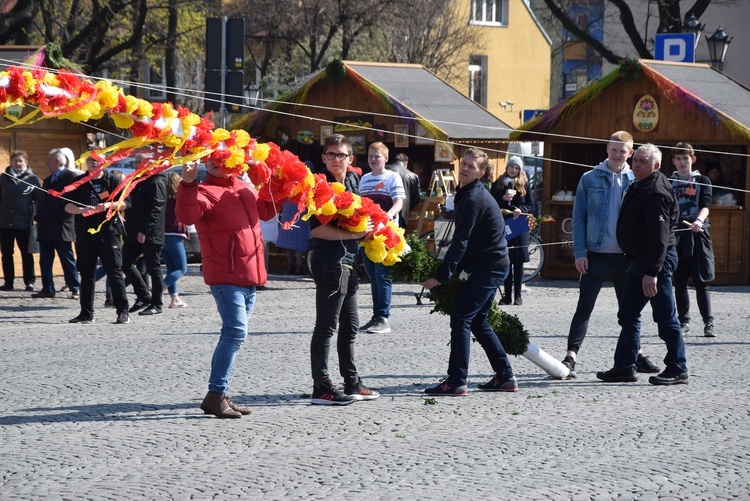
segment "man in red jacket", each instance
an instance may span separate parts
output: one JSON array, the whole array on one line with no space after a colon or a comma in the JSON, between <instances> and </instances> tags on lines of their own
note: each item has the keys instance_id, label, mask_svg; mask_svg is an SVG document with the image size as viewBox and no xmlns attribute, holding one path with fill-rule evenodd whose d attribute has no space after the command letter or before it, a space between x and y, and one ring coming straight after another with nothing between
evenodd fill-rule
<instances>
[{"instance_id":1,"label":"man in red jacket","mask_svg":"<svg viewBox=\"0 0 750 501\"><path fill-rule=\"evenodd\" d=\"M237 418L250 413L250 409L238 406L227 396L228 382L236 355L247 335L247 324L255 303L256 287L265 284L267 277L260 220L267 220L275 216L277 212L272 203L259 200L257 192L249 185L231 174L225 173L208 159L206 163L207 175L203 184L196 183L197 165L184 165L176 202L176 216L183 224L196 226L201 247L204 279L214 297L222 322L220 338L213 354L208 391L201 405L203 412L222 418Z\"/></svg>"}]
</instances>

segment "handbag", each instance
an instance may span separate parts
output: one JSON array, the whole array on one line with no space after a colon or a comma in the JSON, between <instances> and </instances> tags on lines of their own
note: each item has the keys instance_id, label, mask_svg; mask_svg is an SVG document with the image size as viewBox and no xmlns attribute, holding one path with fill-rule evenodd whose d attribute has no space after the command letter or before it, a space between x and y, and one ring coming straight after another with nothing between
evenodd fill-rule
<instances>
[{"instance_id":1,"label":"handbag","mask_svg":"<svg viewBox=\"0 0 750 501\"><path fill-rule=\"evenodd\" d=\"M32 224L30 228L29 235L27 252L31 254L40 252L39 245L37 238L37 228L36 224Z\"/></svg>"}]
</instances>

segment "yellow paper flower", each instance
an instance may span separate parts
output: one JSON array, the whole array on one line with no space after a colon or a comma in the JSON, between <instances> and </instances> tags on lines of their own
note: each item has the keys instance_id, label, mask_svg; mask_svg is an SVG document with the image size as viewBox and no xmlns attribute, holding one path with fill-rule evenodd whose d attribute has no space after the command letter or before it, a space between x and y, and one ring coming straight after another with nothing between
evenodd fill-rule
<instances>
[{"instance_id":1,"label":"yellow paper flower","mask_svg":"<svg viewBox=\"0 0 750 501\"><path fill-rule=\"evenodd\" d=\"M383 262L387 255L387 251L385 245L385 236L381 235L374 235L372 239L367 241L362 242L362 245L368 258L372 261L378 263Z\"/></svg>"},{"instance_id":2,"label":"yellow paper flower","mask_svg":"<svg viewBox=\"0 0 750 501\"><path fill-rule=\"evenodd\" d=\"M214 130L212 135L213 139L213 143L215 144L226 140L229 139L230 135L229 131L226 130L221 128L217 128L219 129Z\"/></svg>"},{"instance_id":3,"label":"yellow paper flower","mask_svg":"<svg viewBox=\"0 0 750 501\"><path fill-rule=\"evenodd\" d=\"M267 158L271 149L269 144L265 143L260 143L262 144L257 144L255 149L253 153L253 157L255 161L260 162L264 162Z\"/></svg>"},{"instance_id":4,"label":"yellow paper flower","mask_svg":"<svg viewBox=\"0 0 750 501\"><path fill-rule=\"evenodd\" d=\"M106 80L100 80L96 85L97 90L98 88L97 101L103 106L108 109L117 106L120 93L118 88L110 82Z\"/></svg>"},{"instance_id":5,"label":"yellow paper flower","mask_svg":"<svg viewBox=\"0 0 750 501\"><path fill-rule=\"evenodd\" d=\"M129 115L118 113L110 115L110 116L116 127L122 129L129 129L134 123L133 118Z\"/></svg>"},{"instance_id":6,"label":"yellow paper flower","mask_svg":"<svg viewBox=\"0 0 750 501\"><path fill-rule=\"evenodd\" d=\"M153 106L150 102L143 100L139 100L137 111L139 117L144 117L153 118Z\"/></svg>"},{"instance_id":7,"label":"yellow paper flower","mask_svg":"<svg viewBox=\"0 0 750 501\"><path fill-rule=\"evenodd\" d=\"M132 114L138 109L140 104L140 100L136 97L129 95L125 95L126 105L126 109L128 114Z\"/></svg>"}]
</instances>

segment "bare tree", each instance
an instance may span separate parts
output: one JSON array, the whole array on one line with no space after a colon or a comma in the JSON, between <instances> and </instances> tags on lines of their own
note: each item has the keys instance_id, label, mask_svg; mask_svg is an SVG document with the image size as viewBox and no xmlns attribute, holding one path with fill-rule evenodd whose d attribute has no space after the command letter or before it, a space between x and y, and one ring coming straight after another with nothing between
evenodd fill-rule
<instances>
[{"instance_id":1,"label":"bare tree","mask_svg":"<svg viewBox=\"0 0 750 501\"><path fill-rule=\"evenodd\" d=\"M664 32L680 32L683 21L694 15L699 18L711 4L724 3L733 3L737 0L653 0L657 7L658 17L658 27L655 31ZM592 35L590 30L585 27L579 26L571 13L569 2L562 0L544 0L545 4L553 16L559 20L568 32L588 45L609 62L613 64L618 64L626 57L616 52ZM618 18L628 38L639 57L652 59L653 55L648 46L648 23L644 26L639 26L636 22L630 5L624 0L607 0L607 3L616 9L614 17ZM686 5L691 5L682 14L682 8Z\"/></svg>"},{"instance_id":2,"label":"bare tree","mask_svg":"<svg viewBox=\"0 0 750 501\"><path fill-rule=\"evenodd\" d=\"M389 51L388 60L395 62L421 64L445 80L452 81L465 73L467 49L480 51L485 49L478 30L472 29L468 24L458 2L447 0L400 0L390 14L390 19L381 26Z\"/></svg>"}]
</instances>

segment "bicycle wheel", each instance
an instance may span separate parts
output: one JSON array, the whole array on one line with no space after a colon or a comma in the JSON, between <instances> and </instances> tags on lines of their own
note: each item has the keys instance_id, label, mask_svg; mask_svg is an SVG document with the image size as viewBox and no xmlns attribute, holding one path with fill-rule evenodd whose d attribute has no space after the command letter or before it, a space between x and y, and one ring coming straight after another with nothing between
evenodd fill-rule
<instances>
[{"instance_id":1,"label":"bicycle wheel","mask_svg":"<svg viewBox=\"0 0 750 501\"><path fill-rule=\"evenodd\" d=\"M529 262L524 263L524 276L522 280L524 282L530 281L540 273L544 259L544 250L540 240L537 236L532 234L530 237L529 246Z\"/></svg>"}]
</instances>

